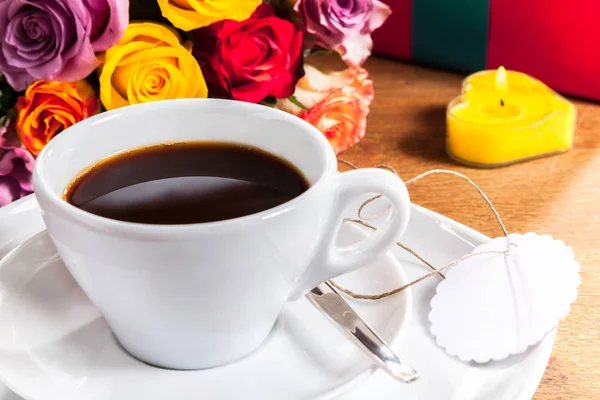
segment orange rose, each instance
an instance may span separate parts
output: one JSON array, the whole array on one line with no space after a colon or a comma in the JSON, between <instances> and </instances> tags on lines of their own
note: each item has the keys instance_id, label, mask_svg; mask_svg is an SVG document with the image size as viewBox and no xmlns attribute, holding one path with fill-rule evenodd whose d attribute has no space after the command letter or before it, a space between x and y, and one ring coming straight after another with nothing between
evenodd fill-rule
<instances>
[{"instance_id":1,"label":"orange rose","mask_svg":"<svg viewBox=\"0 0 600 400\"><path fill-rule=\"evenodd\" d=\"M368 72L361 68L350 68L344 71L325 73L309 65L305 65L305 75L297 84L294 95L296 102L286 99L278 100L276 107L300 117L318 128L329 140L336 154L343 152L358 142L364 137L366 130L366 120L369 110L369 106L374 96L372 81L368 80Z\"/></svg>"},{"instance_id":2,"label":"orange rose","mask_svg":"<svg viewBox=\"0 0 600 400\"><path fill-rule=\"evenodd\" d=\"M38 80L31 84L27 89L24 96L19 97L16 106L18 113L16 124L16 129L19 136L24 145L32 154L37 155L42 149L53 137L74 124L99 112L99 103L91 86L84 80L72 83Z\"/></svg>"}]
</instances>

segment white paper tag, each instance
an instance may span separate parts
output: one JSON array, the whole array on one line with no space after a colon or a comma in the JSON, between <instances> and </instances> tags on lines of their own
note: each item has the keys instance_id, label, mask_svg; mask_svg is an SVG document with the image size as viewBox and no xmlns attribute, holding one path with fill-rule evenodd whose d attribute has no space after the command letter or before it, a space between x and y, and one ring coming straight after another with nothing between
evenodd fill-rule
<instances>
[{"instance_id":1,"label":"white paper tag","mask_svg":"<svg viewBox=\"0 0 600 400\"><path fill-rule=\"evenodd\" d=\"M579 264L575 261L573 251L561 241L555 240L550 236L528 233L524 235L514 234L494 239L490 243L476 247L472 253L478 253L488 250L505 250L509 242L517 245L506 254L484 254L473 257L459 263L448 272L445 279L437 287L436 293L431 302L432 310L429 315L431 333L436 337L437 343L449 353L465 361L485 363L491 360L500 360L525 351L528 347L541 342L545 335L557 326L559 320L568 314L571 304L577 297L577 288L581 281L579 274Z\"/></svg>"}]
</instances>

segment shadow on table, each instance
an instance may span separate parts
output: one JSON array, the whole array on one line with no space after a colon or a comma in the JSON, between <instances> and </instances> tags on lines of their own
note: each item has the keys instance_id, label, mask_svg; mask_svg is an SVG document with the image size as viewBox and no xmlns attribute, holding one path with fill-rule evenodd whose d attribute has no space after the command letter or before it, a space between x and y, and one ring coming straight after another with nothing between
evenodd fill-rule
<instances>
[{"instance_id":1,"label":"shadow on table","mask_svg":"<svg viewBox=\"0 0 600 400\"><path fill-rule=\"evenodd\" d=\"M414 119L415 123L411 126L414 127L399 139L398 146L403 153L409 153L425 160L434 161L443 161L449 163L453 163L447 155L445 146L446 128L446 110L445 106L429 106L417 111Z\"/></svg>"}]
</instances>

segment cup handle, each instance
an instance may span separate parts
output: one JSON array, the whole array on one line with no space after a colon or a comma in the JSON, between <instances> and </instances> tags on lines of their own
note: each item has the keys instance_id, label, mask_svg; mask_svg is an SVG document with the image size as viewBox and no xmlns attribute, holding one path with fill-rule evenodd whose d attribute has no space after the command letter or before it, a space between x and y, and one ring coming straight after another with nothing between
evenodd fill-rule
<instances>
[{"instance_id":1,"label":"cup handle","mask_svg":"<svg viewBox=\"0 0 600 400\"><path fill-rule=\"evenodd\" d=\"M333 210L320 246L306 272L302 275L293 289L289 299L293 301L302 296L320 283L360 268L393 245L405 230L408 224L410 212L410 200L408 192L403 182L397 175L382 169L371 168L350 171L334 175L330 184L335 185L336 197L333 203ZM358 196L368 193L377 193L388 199L391 204L384 227L378 230L364 240L353 245L341 248L335 245L334 241L343 221L342 213L346 205Z\"/></svg>"}]
</instances>

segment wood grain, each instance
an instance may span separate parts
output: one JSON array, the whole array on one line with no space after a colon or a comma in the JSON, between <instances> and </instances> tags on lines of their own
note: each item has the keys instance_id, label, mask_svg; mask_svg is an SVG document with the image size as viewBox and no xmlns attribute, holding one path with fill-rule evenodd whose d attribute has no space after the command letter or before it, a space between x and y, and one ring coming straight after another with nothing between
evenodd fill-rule
<instances>
[{"instance_id":1,"label":"wood grain","mask_svg":"<svg viewBox=\"0 0 600 400\"><path fill-rule=\"evenodd\" d=\"M474 169L455 164L447 156L445 150L445 106L458 93L463 75L411 65L395 61L373 57L365 64L374 82L376 94L369 117L367 134L361 142L340 156L362 167L391 164L405 180L432 168L450 168L468 175L483 189L498 209L509 231L524 233L530 231L549 234L564 241L572 247L581 266L582 283L577 300L567 318L561 322L550 362L534 400L573 400L600 399L600 211L600 105L576 100L578 111L575 145L569 153L493 170ZM439 175L431 177L409 187L412 201L461 222L492 237L501 235L501 231L490 212L474 190L465 183L452 177ZM338 60L315 58L310 61L319 66L339 68Z\"/></svg>"}]
</instances>

